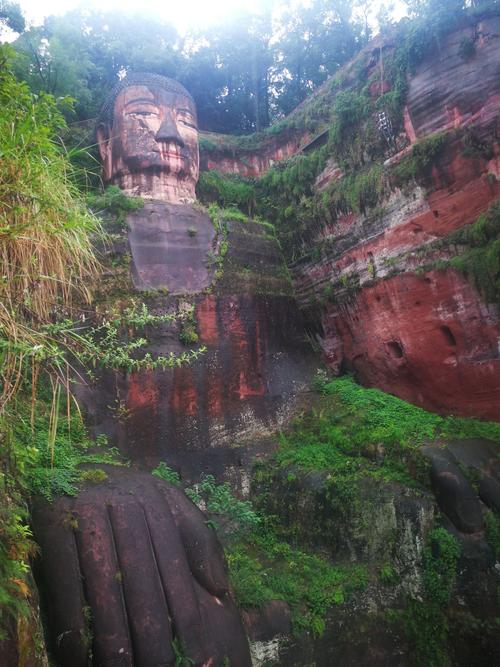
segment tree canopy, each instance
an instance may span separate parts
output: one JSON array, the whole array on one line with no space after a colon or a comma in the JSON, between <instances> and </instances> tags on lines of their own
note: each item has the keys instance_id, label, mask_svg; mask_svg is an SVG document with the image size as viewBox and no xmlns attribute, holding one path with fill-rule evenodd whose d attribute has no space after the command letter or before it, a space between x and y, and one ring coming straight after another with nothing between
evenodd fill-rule
<instances>
[{"instance_id":1,"label":"tree canopy","mask_svg":"<svg viewBox=\"0 0 500 667\"><path fill-rule=\"evenodd\" d=\"M366 40L362 21L355 16L355 1L313 0L310 5L287 9L277 20L275 12L276 0L270 0L267 10L261 14L241 13L225 24L180 36L171 25L154 17L141 14L79 10L69 12L63 16L49 16L42 25L22 32L23 26L16 26L21 33L14 46L19 55L16 65L16 74L27 81L33 91L43 91L58 96L70 95L76 99L75 113L78 120L95 117L110 87L127 71L150 71L179 79L192 93L197 103L201 128L217 131L246 133L261 129L290 111L360 48Z\"/></svg>"},{"instance_id":2,"label":"tree canopy","mask_svg":"<svg viewBox=\"0 0 500 667\"><path fill-rule=\"evenodd\" d=\"M305 4L284 4L276 0L268 0L260 14L244 13L235 14L224 24L180 35L173 26L157 17L144 14L78 9L61 16L49 16L42 25L24 31L24 20L17 4L0 0L0 24L21 33L14 46L19 55L15 66L17 75L26 81L34 92L47 92L57 97L69 95L76 100L74 116L69 120L85 120L96 116L107 94L118 78L128 71L150 71L178 79L193 94L198 108L200 128L212 131L239 134L257 131L286 115L367 43L371 36L374 8L367 0L312 0ZM456 19L465 8L498 5L498 0L406 0L408 14L414 18L441 22ZM378 24L384 27L391 23L391 6L389 2L378 5Z\"/></svg>"}]
</instances>

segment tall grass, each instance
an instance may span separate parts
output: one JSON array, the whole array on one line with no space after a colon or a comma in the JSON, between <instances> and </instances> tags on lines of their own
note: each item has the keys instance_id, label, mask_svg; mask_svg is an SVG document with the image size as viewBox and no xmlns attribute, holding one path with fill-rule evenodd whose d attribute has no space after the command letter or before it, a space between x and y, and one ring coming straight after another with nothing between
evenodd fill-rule
<instances>
[{"instance_id":1,"label":"tall grass","mask_svg":"<svg viewBox=\"0 0 500 667\"><path fill-rule=\"evenodd\" d=\"M28 524L24 496L28 471L39 457L39 449L32 444L35 435L46 437L51 466L57 474L57 439L61 395L69 396L68 348L72 342L50 332L50 325L62 316L69 317L77 303L90 301L90 287L98 269L90 238L98 229L97 221L85 208L75 183L69 157L57 137L65 125L55 99L48 95L33 96L26 84L16 81L10 66L13 50L0 45L0 640L9 635L12 623L29 613L30 584L28 560L34 549ZM52 397L47 429L37 434L36 396L39 378L48 373ZM29 435L13 437L24 415L30 415ZM44 491L52 478L58 479L55 473L44 478Z\"/></svg>"},{"instance_id":2,"label":"tall grass","mask_svg":"<svg viewBox=\"0 0 500 667\"><path fill-rule=\"evenodd\" d=\"M26 369L34 379L38 375L37 368L42 361L58 377L64 378L61 347L43 331L43 325L51 321L55 314L72 310L75 297L80 301L90 301L90 286L98 268L91 244L91 234L98 229L97 221L86 209L75 184L69 159L57 137L66 125L55 98L46 94L33 95L26 84L16 80L10 67L11 49L0 47L0 383L0 414L19 388Z\"/></svg>"}]
</instances>

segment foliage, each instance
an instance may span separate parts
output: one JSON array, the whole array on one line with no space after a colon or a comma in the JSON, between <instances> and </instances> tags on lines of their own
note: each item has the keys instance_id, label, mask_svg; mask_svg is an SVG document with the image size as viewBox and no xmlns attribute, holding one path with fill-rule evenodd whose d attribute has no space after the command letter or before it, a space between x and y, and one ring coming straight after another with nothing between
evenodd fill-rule
<instances>
[{"instance_id":1,"label":"foliage","mask_svg":"<svg viewBox=\"0 0 500 667\"><path fill-rule=\"evenodd\" d=\"M327 561L317 556L308 554L277 539L271 530L253 534L244 541L230 544L225 550L231 580L238 604L242 606L262 606L267 600L278 599L285 600L291 606L294 631L310 630L316 635L321 635L325 628L325 617L329 608L334 605L342 604L354 591L365 587L368 579L366 569L362 566L333 566Z\"/></svg>"},{"instance_id":2,"label":"foliage","mask_svg":"<svg viewBox=\"0 0 500 667\"><path fill-rule=\"evenodd\" d=\"M19 3L8 0L2 0L0 7L0 36L2 27L6 26L7 27L14 32L21 33L25 30L25 20Z\"/></svg>"},{"instance_id":3,"label":"foliage","mask_svg":"<svg viewBox=\"0 0 500 667\"><path fill-rule=\"evenodd\" d=\"M100 324L94 326L88 322L80 325L67 319L45 327L48 332L71 341L71 350L76 359L88 369L98 367L131 372L146 370L174 368L197 360L206 350L205 346L177 354L171 351L168 355L153 356L149 351L141 356L140 351L150 343L147 337L136 335L137 329L141 330L164 323L181 322L187 321L189 326L193 327L193 308L186 309L179 314L167 313L156 315L150 313L146 305L142 304L128 307L111 319L106 319ZM189 341L196 342L198 337L192 333Z\"/></svg>"},{"instance_id":4,"label":"foliage","mask_svg":"<svg viewBox=\"0 0 500 667\"><path fill-rule=\"evenodd\" d=\"M28 602L31 586L29 560L36 550L28 524L28 513L23 497L27 494L39 494L50 500L58 494L74 495L82 484L103 482L106 478L104 470L97 468L83 469L81 465L109 464L116 465L123 464L115 449L107 447L107 440L102 437L96 442L89 440L80 415L71 415L71 398L67 396L67 403L63 406L61 400L54 406L48 388L42 388L35 406L30 406L29 398L20 392L3 413L0 423L0 433L2 438L0 485L0 609L0 637L4 631L9 616L16 619L28 613ZM53 417L54 409L57 413L56 426Z\"/></svg>"},{"instance_id":5,"label":"foliage","mask_svg":"<svg viewBox=\"0 0 500 667\"><path fill-rule=\"evenodd\" d=\"M333 566L328 561L295 548L277 538L271 521L255 512L251 502L240 500L234 496L228 483L218 484L212 475L203 475L200 482L184 489L189 498L209 515L210 521L224 541L230 576L238 604L242 606L260 606L271 599L283 599L291 605L293 625L296 632L305 629L313 631L318 636L324 631L326 613L332 605L343 603L351 593L365 586L368 580L367 570L361 566ZM170 483L181 485L180 475L162 462L153 470L153 474Z\"/></svg>"},{"instance_id":6,"label":"foliage","mask_svg":"<svg viewBox=\"0 0 500 667\"><path fill-rule=\"evenodd\" d=\"M197 321L194 306L184 309L180 314L180 329L179 338L180 342L187 346L195 344L199 341L199 336L197 330Z\"/></svg>"},{"instance_id":7,"label":"foliage","mask_svg":"<svg viewBox=\"0 0 500 667\"><path fill-rule=\"evenodd\" d=\"M411 467L420 482L426 483L425 464L418 451L418 447L425 442L440 438L452 438L481 437L500 442L500 424L456 417L442 417L424 410L377 389L366 389L356 384L351 377L345 376L319 386L325 397L319 407L303 414L294 420L290 429L281 434L276 460L280 467L296 466L305 470L326 470L334 472L332 494L342 495L342 489L351 486L358 480L366 476L389 481L398 481L408 485L414 485L415 481L408 471Z\"/></svg>"},{"instance_id":8,"label":"foliage","mask_svg":"<svg viewBox=\"0 0 500 667\"><path fill-rule=\"evenodd\" d=\"M100 216L105 213L115 217L117 222L123 225L127 214L138 210L142 208L144 204L143 198L137 197L129 197L117 186L111 185L101 194L87 194L87 204L93 210L95 214Z\"/></svg>"},{"instance_id":9,"label":"foliage","mask_svg":"<svg viewBox=\"0 0 500 667\"><path fill-rule=\"evenodd\" d=\"M197 343L199 339L198 333L193 325L189 325L184 327L183 327L179 335L180 342L187 346Z\"/></svg>"},{"instance_id":10,"label":"foliage","mask_svg":"<svg viewBox=\"0 0 500 667\"><path fill-rule=\"evenodd\" d=\"M234 496L228 483L217 484L215 478L211 475L203 475L200 481L189 488L185 489L186 493L195 504L204 509L209 513L225 523L223 530L230 533L232 537L246 533L257 528L261 522L260 518L254 511L250 502L240 500Z\"/></svg>"},{"instance_id":11,"label":"foliage","mask_svg":"<svg viewBox=\"0 0 500 667\"><path fill-rule=\"evenodd\" d=\"M107 479L104 470L94 468L86 470L80 467L85 464L105 464L118 465L122 463L116 450L107 446L107 442L99 444L89 439L80 416L67 419L67 415L60 414L55 435L51 434L50 407L39 401L38 405L39 413L35 418L33 427L26 418L19 419L14 430L15 448L19 457L27 457L23 452L28 452L29 457L24 466L24 477L27 488L30 493L41 495L50 500L57 495L75 495L80 484L85 482L96 483Z\"/></svg>"},{"instance_id":12,"label":"foliage","mask_svg":"<svg viewBox=\"0 0 500 667\"><path fill-rule=\"evenodd\" d=\"M197 194L201 202L205 204L216 203L222 208L233 207L237 207L250 215L253 208L255 195L252 183L236 175L223 175L214 170L201 172L197 187Z\"/></svg>"},{"instance_id":13,"label":"foliage","mask_svg":"<svg viewBox=\"0 0 500 667\"><path fill-rule=\"evenodd\" d=\"M283 4L272 2L259 12L236 12L221 25L202 28L181 37L168 23L139 11L131 12L78 9L61 16L48 16L42 25L30 27L14 44L19 56L16 66L17 73L28 82L34 92L48 92L58 96L71 95L76 101L76 117L81 120L95 117L109 91L122 73L128 71L148 71L172 77L182 82L195 97L201 126L212 131L240 134L258 132L276 120L268 136L294 127L295 119L282 119L322 85L329 86L328 77L337 72L356 55L369 39L372 31L366 17L367 5L353 0L313 0L309 3ZM389 61L384 68L392 77L392 90L384 98L384 105L396 121L405 92L406 72L413 69L426 55L438 53L443 37L478 11L498 6L497 0L469 3L451 0L441 3L434 1L409 3L412 19L396 26L394 40L398 45L395 67ZM300 114L301 129L315 131L319 117L329 120L330 105L319 99L316 111ZM22 32L21 15L7 12L1 19L15 21L14 29ZM359 106L350 104L344 108L358 112Z\"/></svg>"},{"instance_id":14,"label":"foliage","mask_svg":"<svg viewBox=\"0 0 500 667\"><path fill-rule=\"evenodd\" d=\"M448 635L449 625L448 620L442 608L435 603L410 599L403 615L404 629L413 654L411 663L418 666L423 665L427 667L447 667L449 663L446 647L446 642Z\"/></svg>"},{"instance_id":15,"label":"foliage","mask_svg":"<svg viewBox=\"0 0 500 667\"><path fill-rule=\"evenodd\" d=\"M9 486L7 475L3 471L0 475L0 641L6 639L6 628L9 620L16 620L28 614L28 587L29 559L35 554L36 548L28 524L28 513L19 493Z\"/></svg>"},{"instance_id":16,"label":"foliage","mask_svg":"<svg viewBox=\"0 0 500 667\"><path fill-rule=\"evenodd\" d=\"M332 152L338 160L351 167L356 167L363 158L359 155L353 154L352 147L360 135L362 122L367 118L371 110L370 98L365 94L350 90L337 93L332 111L333 121L330 130L330 139Z\"/></svg>"},{"instance_id":17,"label":"foliage","mask_svg":"<svg viewBox=\"0 0 500 667\"><path fill-rule=\"evenodd\" d=\"M354 212L364 214L368 209L376 206L385 193L382 168L379 164L372 167L346 175L343 179L334 181L322 195L322 203L333 214Z\"/></svg>"},{"instance_id":18,"label":"foliage","mask_svg":"<svg viewBox=\"0 0 500 667\"><path fill-rule=\"evenodd\" d=\"M500 427L498 423L465 418L444 417L431 413L377 389L366 389L355 383L351 377L346 376L334 380L324 387L326 395L335 396L362 420L362 424L372 432L372 438L388 445L398 441L404 444L417 445L428 439L447 438L485 438L500 442Z\"/></svg>"},{"instance_id":19,"label":"foliage","mask_svg":"<svg viewBox=\"0 0 500 667\"><path fill-rule=\"evenodd\" d=\"M424 600L409 600L404 615L405 631L412 649L415 653L414 664L424 664L433 667L441 667L449 664L446 646L449 628L445 607L449 603L455 582L458 559L460 555L460 547L455 537L443 528L438 527L433 529L429 534L423 556L423 568Z\"/></svg>"},{"instance_id":20,"label":"foliage","mask_svg":"<svg viewBox=\"0 0 500 667\"><path fill-rule=\"evenodd\" d=\"M354 2L314 0L309 7L299 5L284 12L279 6L268 6L260 13L240 11L222 25L196 30L182 37L167 23L138 11L127 13L82 9L71 11L62 16L48 16L42 25L30 27L14 44L19 54L17 73L24 78L35 92L45 91L57 95L70 95L76 99L76 114L79 119L95 118L108 92L123 71L149 71L173 77L182 82L195 98L202 127L216 131L240 133L258 131L291 110L356 52L362 44L361 29L353 10ZM272 19L281 14L279 23Z\"/></svg>"},{"instance_id":21,"label":"foliage","mask_svg":"<svg viewBox=\"0 0 500 667\"><path fill-rule=\"evenodd\" d=\"M186 650L179 637L174 637L171 643L175 658L175 667L190 667L195 664L192 659L187 656Z\"/></svg>"},{"instance_id":22,"label":"foliage","mask_svg":"<svg viewBox=\"0 0 500 667\"><path fill-rule=\"evenodd\" d=\"M238 220L246 222L247 218L237 209L222 209L215 203L211 203L208 208L208 212L213 224L219 235L218 252L208 252L207 262L209 266L215 265L216 269L214 276L215 280L222 279L224 268L224 259L229 249L228 234L228 227L227 222L231 220Z\"/></svg>"},{"instance_id":23,"label":"foliage","mask_svg":"<svg viewBox=\"0 0 500 667\"><path fill-rule=\"evenodd\" d=\"M181 484L180 475L166 464L162 460L156 468L152 470L152 474L157 477L177 486Z\"/></svg>"},{"instance_id":24,"label":"foliage","mask_svg":"<svg viewBox=\"0 0 500 667\"><path fill-rule=\"evenodd\" d=\"M232 492L229 483L218 484L213 476L203 474L200 481L191 486L184 489L187 495L197 506L206 511L217 520L212 522L218 531L230 534L232 538L239 536L255 529L260 525L260 518L253 510L251 502L238 499ZM164 480L177 486L181 484L180 475L162 461L151 473ZM221 521L225 524L220 527L216 521Z\"/></svg>"},{"instance_id":25,"label":"foliage","mask_svg":"<svg viewBox=\"0 0 500 667\"><path fill-rule=\"evenodd\" d=\"M413 145L411 155L403 159L400 164L395 167L393 171L394 178L397 184L402 185L409 181L425 177L428 173L429 168L440 154L446 143L446 133L437 133L427 138L420 140Z\"/></svg>"},{"instance_id":26,"label":"foliage","mask_svg":"<svg viewBox=\"0 0 500 667\"><path fill-rule=\"evenodd\" d=\"M427 598L440 605L444 605L449 602L454 587L457 569L457 563L460 553L460 547L455 537L444 528L434 528L429 534L423 556L423 582Z\"/></svg>"},{"instance_id":27,"label":"foliage","mask_svg":"<svg viewBox=\"0 0 500 667\"><path fill-rule=\"evenodd\" d=\"M96 274L97 266L91 244L91 234L98 230L97 220L87 213L79 194L70 179L71 168L66 155L53 138L65 124L55 100L49 95L34 96L25 84L16 81L9 66L11 51L3 47L0 53L0 209L0 266L2 278L0 282L0 349L2 369L0 408L15 392L26 364L38 366L44 360L46 366L57 372L61 357L58 346L40 331L40 324L50 319L56 308L71 309L75 294L88 301L90 293L87 285Z\"/></svg>"},{"instance_id":28,"label":"foliage","mask_svg":"<svg viewBox=\"0 0 500 667\"><path fill-rule=\"evenodd\" d=\"M490 510L485 513L485 527L486 525L485 535L488 542L492 548L496 559L500 561L500 516L492 511Z\"/></svg>"},{"instance_id":29,"label":"foliage","mask_svg":"<svg viewBox=\"0 0 500 667\"><path fill-rule=\"evenodd\" d=\"M385 585L390 586L394 585L397 581L398 577L397 573L393 566L389 563L385 563L380 569L379 574L379 578L381 582Z\"/></svg>"},{"instance_id":30,"label":"foliage","mask_svg":"<svg viewBox=\"0 0 500 667\"><path fill-rule=\"evenodd\" d=\"M325 147L309 154L300 154L276 164L256 183L257 201L257 211L261 216L275 224L285 248L290 251L290 245L295 241L297 233L306 229L307 225L318 211L313 199L315 179L326 164L327 152Z\"/></svg>"},{"instance_id":31,"label":"foliage","mask_svg":"<svg viewBox=\"0 0 500 667\"><path fill-rule=\"evenodd\" d=\"M446 244L452 246L465 246L465 250L449 260L449 265L472 279L477 288L489 303L500 302L500 202L497 201L483 214L473 224L465 226L446 237Z\"/></svg>"}]
</instances>

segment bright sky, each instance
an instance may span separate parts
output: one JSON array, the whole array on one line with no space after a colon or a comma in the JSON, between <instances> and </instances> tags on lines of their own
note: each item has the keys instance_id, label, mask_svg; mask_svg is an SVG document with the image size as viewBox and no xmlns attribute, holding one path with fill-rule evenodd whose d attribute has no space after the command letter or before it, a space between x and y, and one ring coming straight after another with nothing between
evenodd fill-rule
<instances>
[{"instance_id":1,"label":"bright sky","mask_svg":"<svg viewBox=\"0 0 500 667\"><path fill-rule=\"evenodd\" d=\"M28 22L41 23L44 17L55 14L62 14L81 5L87 8L94 6L102 10L110 10L115 9L127 11L139 11L161 16L175 26L183 34L188 28L220 23L230 14L242 9L257 13L260 7L269 4L264 0L127 0L88 0L84 2L80 0L18 0ZM403 15L402 4L401 0L394 0L396 10L395 14L398 18ZM380 4L380 0L374 0L372 6L376 7ZM295 3L301 2L307 2L307 0L291 0Z\"/></svg>"}]
</instances>

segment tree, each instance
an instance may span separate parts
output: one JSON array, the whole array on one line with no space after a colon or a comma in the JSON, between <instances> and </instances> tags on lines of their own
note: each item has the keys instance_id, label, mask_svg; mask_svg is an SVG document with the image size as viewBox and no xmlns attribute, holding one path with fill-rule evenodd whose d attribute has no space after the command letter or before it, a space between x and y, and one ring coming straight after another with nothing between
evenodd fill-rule
<instances>
[{"instance_id":1,"label":"tree","mask_svg":"<svg viewBox=\"0 0 500 667\"><path fill-rule=\"evenodd\" d=\"M26 29L25 20L19 4L8 0L0 0L0 35L4 27L8 28L14 32L21 33Z\"/></svg>"},{"instance_id":2,"label":"tree","mask_svg":"<svg viewBox=\"0 0 500 667\"><path fill-rule=\"evenodd\" d=\"M76 10L59 17L48 17L42 26L30 28L14 43L19 55L15 71L36 92L45 91L57 96L69 95L74 98L76 119L94 118L114 83L127 71L148 71L176 78L191 92L197 103L200 127L214 131L239 134L258 131L290 111L352 56L367 40L367 27L353 17L354 0L313 0L311 5L288 10L281 18L281 24L274 20L277 0L262 0L261 14L240 12L225 24L191 33L182 40L171 25L144 14Z\"/></svg>"},{"instance_id":3,"label":"tree","mask_svg":"<svg viewBox=\"0 0 500 667\"><path fill-rule=\"evenodd\" d=\"M353 56L360 46L361 25L353 18L353 1L343 2L339 0L313 0L310 6L299 5L296 9L288 11L283 18L283 26L277 39L274 71L272 84L276 91L276 114L280 115L288 113L300 103L307 95Z\"/></svg>"},{"instance_id":4,"label":"tree","mask_svg":"<svg viewBox=\"0 0 500 667\"><path fill-rule=\"evenodd\" d=\"M46 91L56 96L71 95L76 101L76 115L78 119L95 118L108 92L118 80L119 75L129 70L144 70L175 77L178 67L178 56L176 51L177 33L169 24L164 24L150 17L131 14L96 12L77 10L60 17L48 17L42 26L32 28L19 37L14 46L20 55L15 64L16 74L28 82L34 92Z\"/></svg>"}]
</instances>

